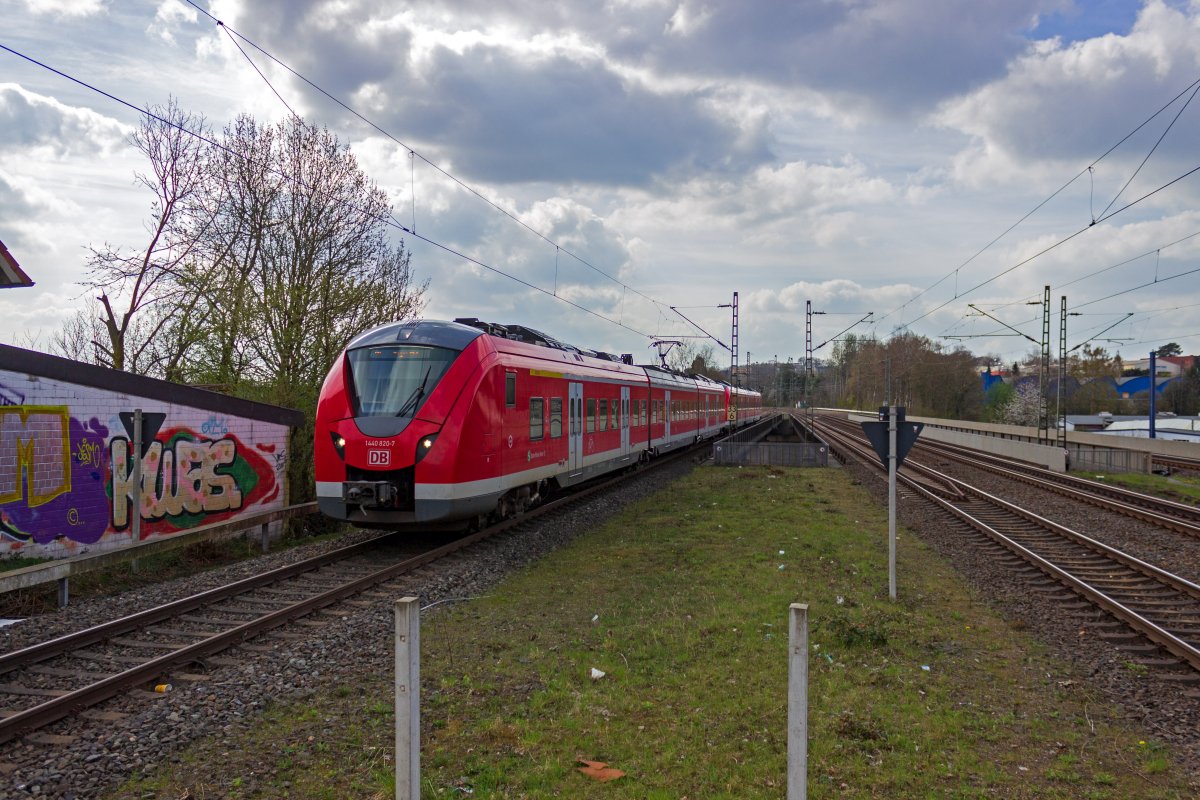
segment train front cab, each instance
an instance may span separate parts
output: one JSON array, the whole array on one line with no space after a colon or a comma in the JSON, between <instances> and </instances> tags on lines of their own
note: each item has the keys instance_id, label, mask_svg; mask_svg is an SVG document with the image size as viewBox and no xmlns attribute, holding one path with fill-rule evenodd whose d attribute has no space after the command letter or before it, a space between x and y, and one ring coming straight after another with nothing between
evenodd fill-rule
<instances>
[{"instance_id":1,"label":"train front cab","mask_svg":"<svg viewBox=\"0 0 1200 800\"><path fill-rule=\"evenodd\" d=\"M322 388L316 414L314 460L318 504L323 514L364 527L390 527L420 522L436 523L444 514L421 501L419 485L445 466L446 453L456 446L457 432L448 424L464 393L469 396L478 379L480 363L491 349L480 331L451 323L420 321L381 326L354 339L333 366Z\"/></svg>"}]
</instances>

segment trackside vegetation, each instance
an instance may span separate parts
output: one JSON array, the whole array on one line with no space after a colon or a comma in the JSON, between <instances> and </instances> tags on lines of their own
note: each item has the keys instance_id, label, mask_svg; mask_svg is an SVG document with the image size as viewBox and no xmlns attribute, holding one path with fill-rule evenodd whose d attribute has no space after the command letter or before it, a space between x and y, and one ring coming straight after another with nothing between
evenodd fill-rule
<instances>
[{"instance_id":1,"label":"trackside vegetation","mask_svg":"<svg viewBox=\"0 0 1200 800\"><path fill-rule=\"evenodd\" d=\"M637 800L783 798L786 792L787 612L793 601L810 604L810 798L1171 798L1195 796L1198 789L1165 746L1089 691L1087 677L1073 674L1029 637L976 599L948 566L903 529L898 543L899 600L888 601L886 512L841 471L763 468L704 468L494 588L486 597L426 612L421 631L423 694L422 796L428 798L603 798ZM348 680L302 703L274 705L251 729L195 746L178 763L123 787L114 797L287 797L294 798L393 797L391 675L370 681ZM579 771L584 761L600 762L624 774L605 783Z\"/></svg>"}]
</instances>

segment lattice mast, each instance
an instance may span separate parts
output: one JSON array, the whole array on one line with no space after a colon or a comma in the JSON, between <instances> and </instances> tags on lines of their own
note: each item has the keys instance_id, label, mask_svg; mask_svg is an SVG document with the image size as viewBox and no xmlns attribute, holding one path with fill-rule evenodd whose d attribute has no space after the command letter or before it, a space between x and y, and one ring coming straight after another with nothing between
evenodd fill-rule
<instances>
[{"instance_id":1,"label":"lattice mast","mask_svg":"<svg viewBox=\"0 0 1200 800\"><path fill-rule=\"evenodd\" d=\"M1063 396L1066 373L1067 353L1067 299L1064 294L1061 299L1059 350L1059 361L1057 373L1056 412L1056 440L1059 447L1066 448L1066 420L1063 407Z\"/></svg>"},{"instance_id":2,"label":"lattice mast","mask_svg":"<svg viewBox=\"0 0 1200 800\"><path fill-rule=\"evenodd\" d=\"M1051 439L1049 433L1049 414L1046 396L1048 391L1051 346L1050 331L1050 286L1046 285L1044 289L1043 310L1043 319L1041 343L1041 367L1039 377L1039 443L1049 443Z\"/></svg>"},{"instance_id":3,"label":"lattice mast","mask_svg":"<svg viewBox=\"0 0 1200 800\"><path fill-rule=\"evenodd\" d=\"M811 388L813 376L812 316L811 300L807 300L806 305L806 338L804 384L804 391L805 405L811 426L812 420L812 398Z\"/></svg>"},{"instance_id":4,"label":"lattice mast","mask_svg":"<svg viewBox=\"0 0 1200 800\"><path fill-rule=\"evenodd\" d=\"M738 292L734 292L732 302L732 322L731 345L731 382L733 386L740 388L741 384L738 366L738 324L739 307Z\"/></svg>"}]
</instances>

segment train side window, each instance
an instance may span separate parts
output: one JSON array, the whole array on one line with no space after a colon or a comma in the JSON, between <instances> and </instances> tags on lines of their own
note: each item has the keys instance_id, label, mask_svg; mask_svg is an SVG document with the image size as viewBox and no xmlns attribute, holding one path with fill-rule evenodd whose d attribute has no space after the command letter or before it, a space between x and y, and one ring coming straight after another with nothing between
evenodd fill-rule
<instances>
[{"instance_id":1,"label":"train side window","mask_svg":"<svg viewBox=\"0 0 1200 800\"><path fill-rule=\"evenodd\" d=\"M586 401L586 432L591 433L595 432L596 416L596 398L588 398Z\"/></svg>"},{"instance_id":2,"label":"train side window","mask_svg":"<svg viewBox=\"0 0 1200 800\"><path fill-rule=\"evenodd\" d=\"M619 422L620 416L619 405L620 401L615 398L611 402L611 414L610 427L615 430L619 428Z\"/></svg>"},{"instance_id":3,"label":"train side window","mask_svg":"<svg viewBox=\"0 0 1200 800\"><path fill-rule=\"evenodd\" d=\"M550 398L550 438L560 438L562 435L562 398Z\"/></svg>"},{"instance_id":4,"label":"train side window","mask_svg":"<svg viewBox=\"0 0 1200 800\"><path fill-rule=\"evenodd\" d=\"M599 399L599 430L603 431L607 430L608 420L608 399Z\"/></svg>"},{"instance_id":5,"label":"train side window","mask_svg":"<svg viewBox=\"0 0 1200 800\"><path fill-rule=\"evenodd\" d=\"M516 406L516 372L506 372L505 401L507 407L512 408Z\"/></svg>"},{"instance_id":6,"label":"train side window","mask_svg":"<svg viewBox=\"0 0 1200 800\"><path fill-rule=\"evenodd\" d=\"M530 398L530 437L531 441L542 440L544 433L544 399L539 397L534 398Z\"/></svg>"},{"instance_id":7,"label":"train side window","mask_svg":"<svg viewBox=\"0 0 1200 800\"><path fill-rule=\"evenodd\" d=\"M641 425L645 426L648 423L647 400L643 399L641 402Z\"/></svg>"}]
</instances>

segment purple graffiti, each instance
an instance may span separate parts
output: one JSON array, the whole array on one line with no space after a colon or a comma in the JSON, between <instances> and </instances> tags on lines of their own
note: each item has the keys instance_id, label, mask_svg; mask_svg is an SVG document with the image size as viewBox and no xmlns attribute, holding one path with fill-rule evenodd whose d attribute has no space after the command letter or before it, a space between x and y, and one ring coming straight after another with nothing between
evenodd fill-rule
<instances>
[{"instance_id":1,"label":"purple graffiti","mask_svg":"<svg viewBox=\"0 0 1200 800\"><path fill-rule=\"evenodd\" d=\"M17 541L43 544L62 537L82 544L98 542L108 526L108 501L105 481L109 469L106 442L109 430L95 416L86 422L70 417L68 435L63 441L60 422L57 429L47 424L33 424L36 417L52 417L47 407L27 407L31 410L22 417L10 415L5 424L0 449L23 442L21 453L37 453L33 463L26 457L19 458L12 493L16 498L0 506L0 536ZM39 469L49 470L50 480L40 476ZM69 482L61 480L64 472L69 473Z\"/></svg>"}]
</instances>

